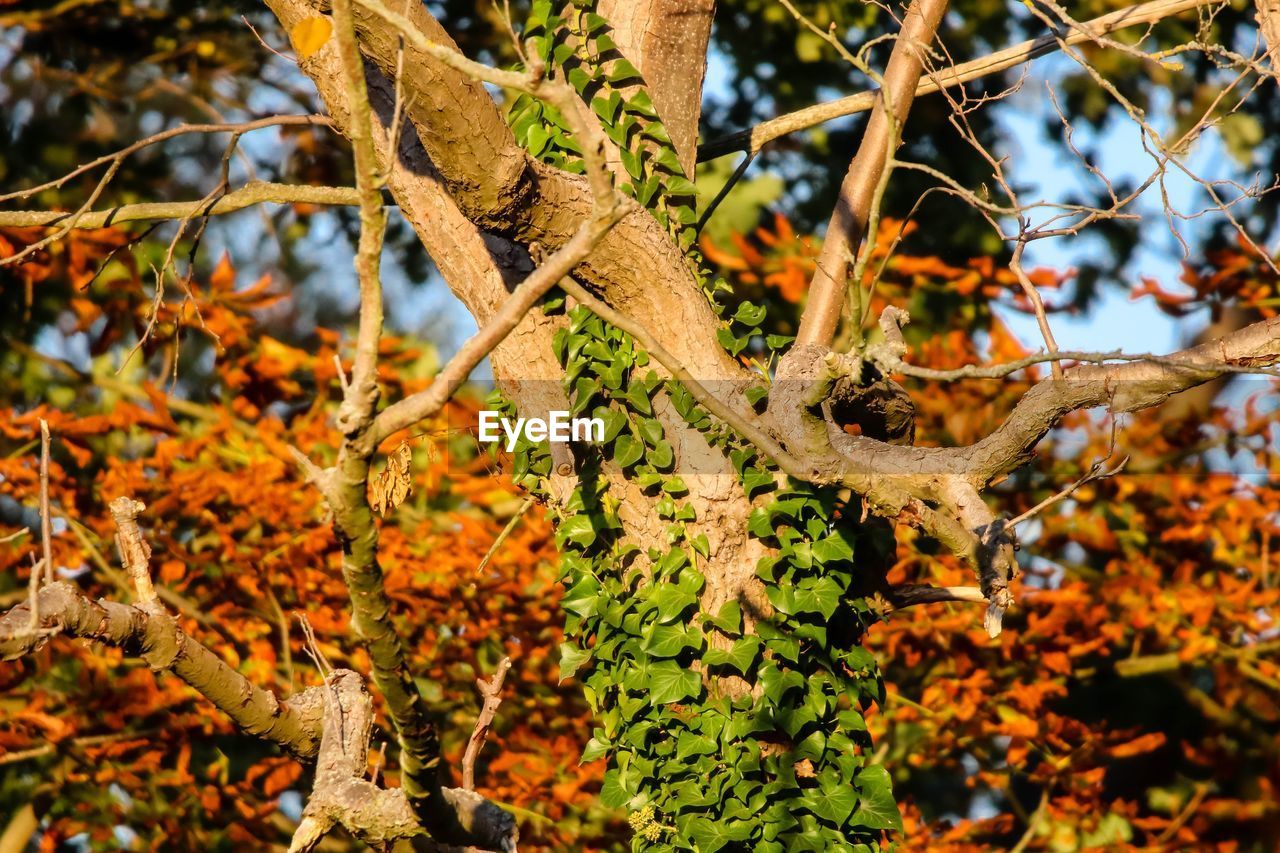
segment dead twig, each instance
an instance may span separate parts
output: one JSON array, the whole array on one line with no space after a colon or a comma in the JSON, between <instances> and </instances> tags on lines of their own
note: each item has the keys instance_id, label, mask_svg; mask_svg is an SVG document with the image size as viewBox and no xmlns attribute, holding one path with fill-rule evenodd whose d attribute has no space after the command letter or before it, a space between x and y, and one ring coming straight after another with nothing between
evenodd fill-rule
<instances>
[{"instance_id":1,"label":"dead twig","mask_svg":"<svg viewBox=\"0 0 1280 853\"><path fill-rule=\"evenodd\" d=\"M498 665L497 671L489 681L478 678L476 684L483 698L483 704L465 751L462 767L463 780L462 785L465 790L474 790L474 765L479 753L483 746L498 708L501 703L501 688L511 665L510 657L504 657Z\"/></svg>"},{"instance_id":2,"label":"dead twig","mask_svg":"<svg viewBox=\"0 0 1280 853\"><path fill-rule=\"evenodd\" d=\"M475 570L477 575L483 572L495 554L518 525L522 518L535 502L535 498L529 496L521 505L496 538Z\"/></svg>"},{"instance_id":3,"label":"dead twig","mask_svg":"<svg viewBox=\"0 0 1280 853\"><path fill-rule=\"evenodd\" d=\"M51 549L52 527L49 494L49 456L51 440L47 422L40 418L41 446L41 454L39 472L39 488L42 552L45 579L47 583L54 583L54 566Z\"/></svg>"},{"instance_id":4,"label":"dead twig","mask_svg":"<svg viewBox=\"0 0 1280 853\"><path fill-rule=\"evenodd\" d=\"M1096 461L1084 475L1067 487L1005 523L1005 529L1011 529L1035 516L1049 507L1063 500L1088 483L1108 478L1121 472L1129 460L1127 456L1109 471L1104 468L1105 459Z\"/></svg>"}]
</instances>

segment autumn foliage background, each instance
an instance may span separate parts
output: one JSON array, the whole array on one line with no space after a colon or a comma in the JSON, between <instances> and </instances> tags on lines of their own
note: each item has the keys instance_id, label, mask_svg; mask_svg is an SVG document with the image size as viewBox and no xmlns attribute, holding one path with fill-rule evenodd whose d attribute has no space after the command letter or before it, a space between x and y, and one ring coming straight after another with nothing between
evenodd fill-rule
<instances>
[{"instance_id":1,"label":"autumn foliage background","mask_svg":"<svg viewBox=\"0 0 1280 853\"><path fill-rule=\"evenodd\" d=\"M996 489L1003 512L1021 514L1104 459L1130 458L1125 473L1090 485L1041 514L1023 533L1023 588L1000 640L989 640L973 604L928 605L889 615L868 637L887 679L887 700L872 718L877 758L891 770L911 850L1270 849L1280 834L1280 560L1280 467L1274 382L1243 378L1213 400L1171 405L1118 422L1079 412L1041 446L1039 460ZM291 463L290 444L327 463L339 441L330 421L341 395L335 365L351 321L324 291L300 286L311 272L289 255L265 275L251 254L203 250L187 283L153 305L151 272L167 242L136 225L74 233L21 265L0 269L0 537L30 522L37 502L38 420L47 419L53 434L52 499L62 518L53 541L56 565L89 593L129 601L114 549L107 502L126 493L142 501L159 582L185 628L253 681L286 694L319 681L294 614L306 614L331 662L367 672L364 654L351 639L339 554L318 496ZM631 838L624 820L597 803L604 763L578 761L593 724L576 684L559 680L560 578L550 528L535 505L481 572L480 561L525 500L504 477L504 457L479 451L472 435L483 389L463 393L436 424L383 445L412 447L413 495L382 522L381 563L422 691L445 724L446 754L455 767L479 706L475 683L508 654L514 663L478 774L479 789L517 814L524 849L607 849ZM79 836L98 849L282 850L293 830L307 769L233 727L190 689L118 651L58 638L36 655L0 666L0 817L32 805L41 819L38 848L57 851ZM1026 351L992 311L993 304L1025 308L1001 257L940 246L913 220L885 219L877 242L886 264L870 315L888 303L908 307L913 362L943 368L1014 358ZM792 334L818 245L803 217L752 209L754 225L703 237L703 251L742 297L769 303L776 333ZM1172 314L1275 314L1280 281L1250 246L1221 239L1185 264L1182 282L1136 280L1131 293ZM916 403L919 444L971 443L996 424L1030 383L970 380L941 385L902 379ZM379 376L394 397L426 386L441 361L429 325L384 340ZM969 584L968 570L902 525L892 581ZM342 150L318 130L280 134L295 179L334 182ZM162 58L201 80L201 62L234 71L253 45L238 28L229 35L196 17L215 46L203 57L198 39ZM26 535L0 544L0 601L21 602L38 540ZM1074 309L1072 270L1037 270L1035 280L1060 310ZM316 211L299 208L272 214L285 242L311 227ZM39 229L0 229L0 255L8 256L47 233ZM96 95L87 85L37 120L68 111L89 115ZM35 24L32 38L75 38ZM404 249L411 276L424 259Z\"/></svg>"},{"instance_id":2,"label":"autumn foliage background","mask_svg":"<svg viewBox=\"0 0 1280 853\"><path fill-rule=\"evenodd\" d=\"M1276 531L1274 416L1250 388L1244 418L1135 419L1116 432L1114 455L1132 456L1127 473L1091 486L1046 514L1026 545L1026 590L1003 640L989 641L972 606L918 607L890 617L869 639L886 672L889 700L873 721L881 759L893 770L913 849L977 850L1021 835L1020 814L1046 809L1048 848L1165 844L1244 849L1277 831L1276 572L1270 552ZM239 286L228 258L192 286L192 299L166 302L142 352L119 374L116 367L150 320L151 303L128 255L102 266L127 235L106 230L77 234L6 282L39 297L25 308L33 325L39 305L63 302L56 321L62 335L87 335L92 358L87 372L16 338L6 347L0 495L28 508L36 505L38 419L46 419L56 437L51 494L67 521L54 540L56 563L94 593L127 600L104 504L123 493L142 499L160 581L187 628L253 681L288 693L319 680L291 613L306 613L331 661L361 670L368 665L348 637L348 600L320 503L289 461L290 443L323 460L337 442L329 420L340 393L334 362L339 331L319 327L304 348L271 337L263 323L289 310L288 287L268 277ZM596 801L603 765L577 761L592 727L576 686L557 677L561 623L556 553L540 508L524 517L482 573L476 567L523 500L502 477L502 459L478 451L472 436L478 397L467 393L435 425L407 439L413 449L414 493L382 527L383 567L420 684L447 725L449 757L456 763L478 705L473 682L510 654L514 664L480 778L485 794L516 807L529 847L598 849L627 835ZM83 833L106 845L127 825L142 848L239 849L288 840L290 792L306 789L301 766L233 729L191 690L116 651L59 639L37 655L0 668L5 713L0 726L0 795L7 810L33 798L48 817L41 848ZM917 353L920 363L953 368L979 357L973 321L987 328L985 356L1011 359L1022 349L986 307L1014 284L982 256L955 263L902 253L891 260L881 299L906 300L924 323L931 298L947 298L954 324ZM815 247L781 218L706 251L741 289L786 306L801 296ZM925 442L972 442L1023 389L1018 384L973 381L915 395ZM1009 483L1006 509L1016 515L1109 453L1113 425L1084 414L1044 451L1043 482ZM202 340L216 352L203 394L185 394L181 365L176 386L146 377L142 364L167 364L180 335ZM425 385L438 362L430 344L398 338L384 344L381 381L407 393ZM902 529L894 579L963 584L968 571ZM1271 293L1275 283L1243 252L1219 254L1214 267L1186 274L1201 287ZM34 544L29 537L3 545L2 593L10 604L22 599ZM1258 473L1241 478L1208 463L1224 452ZM7 254L36 232L6 231ZM884 237L913 230L891 221Z\"/></svg>"}]
</instances>

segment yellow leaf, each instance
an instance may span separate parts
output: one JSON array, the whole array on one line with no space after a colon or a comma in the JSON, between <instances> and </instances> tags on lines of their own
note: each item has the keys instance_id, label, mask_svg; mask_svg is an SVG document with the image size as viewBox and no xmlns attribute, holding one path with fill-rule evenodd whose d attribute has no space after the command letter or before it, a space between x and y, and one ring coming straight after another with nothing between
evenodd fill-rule
<instances>
[{"instance_id":1,"label":"yellow leaf","mask_svg":"<svg viewBox=\"0 0 1280 853\"><path fill-rule=\"evenodd\" d=\"M332 25L328 18L321 16L316 16L299 21L292 29L290 35L300 58L304 59L309 57L321 49L332 33Z\"/></svg>"}]
</instances>

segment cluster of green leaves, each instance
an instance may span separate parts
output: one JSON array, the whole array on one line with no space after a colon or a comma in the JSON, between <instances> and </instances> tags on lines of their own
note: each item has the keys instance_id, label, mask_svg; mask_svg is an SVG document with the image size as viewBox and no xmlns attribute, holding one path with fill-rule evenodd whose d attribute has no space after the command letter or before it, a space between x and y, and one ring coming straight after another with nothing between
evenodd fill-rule
<instances>
[{"instance_id":1,"label":"cluster of green leaves","mask_svg":"<svg viewBox=\"0 0 1280 853\"><path fill-rule=\"evenodd\" d=\"M884 690L874 659L861 646L862 632L874 615L855 589L854 535L835 493L801 485L780 490L777 471L727 426L711 418L680 383L661 379L630 337L581 306L570 310L554 341L574 415L588 413L606 424L599 447L579 454L579 485L561 505L555 540L561 551L567 639L561 649L561 676L579 678L598 724L582 758L610 760L601 797L606 806L628 809L637 850L870 850L901 822L885 769L867 765L864 711ZM691 240L692 189L642 87L625 99L614 86L640 84L634 67L616 51L605 22L586 0L575 0L559 14L548 0L538 0L526 31L542 59L573 83L619 148L631 181L623 186L669 228L685 249L708 297L723 317L718 340L735 357L747 350L775 353L792 339L762 334L766 309L743 301L729 314L716 298L728 285L705 271ZM745 613L736 599L703 613L704 570L711 551L685 483L675 471L675 453L652 402L664 393L683 420L731 459L747 498L777 492L750 519L750 532L771 547L757 572L775 612L769 617ZM514 103L510 121L527 150L554 165L580 172L579 151L561 117L550 107L527 97ZM619 502L601 468L607 463L622 471L665 525L662 540L639 543L628 540L617 514ZM514 475L519 484L539 493L551 467L549 452L521 437L515 452ZM543 305L549 314L563 310L562 298ZM751 401L758 404L768 390L762 382Z\"/></svg>"},{"instance_id":2,"label":"cluster of green leaves","mask_svg":"<svg viewBox=\"0 0 1280 853\"><path fill-rule=\"evenodd\" d=\"M621 188L650 210L686 251L692 248L696 236L692 226L696 221L695 186L684 172L670 138L642 84L640 72L619 51L610 34L608 22L594 10L596 0L574 0L558 4L551 0L534 0L525 29L525 39L543 63L568 80L599 120L603 132L617 147L621 165L630 179ZM513 103L510 122L519 140L532 154L570 172L581 172L581 150L556 109L525 94Z\"/></svg>"},{"instance_id":3,"label":"cluster of green leaves","mask_svg":"<svg viewBox=\"0 0 1280 853\"><path fill-rule=\"evenodd\" d=\"M776 613L768 619L745 619L738 600L727 601L713 614L700 611L709 541L689 528L698 519L659 420L653 417L652 396L662 390L685 421L730 457L748 497L776 490L776 473L730 430L717 422L675 381L662 382L627 336L579 306L555 338L577 412L589 412L606 424L598 455L584 465L578 485L565 503L555 537L561 553L567 638L561 650L561 676L578 676L598 723L583 759L610 758L601 798L606 806L630 809L637 848L712 851L730 846L764 850L870 849L882 830L901 827L885 769L865 766L866 728L861 712L883 689L874 660L860 645L862 627L874 617L863 599L847 594L855 582L853 535L833 522L842 508L834 494L803 486L783 492L751 516L750 531L774 548L757 570ZM663 541L642 546L626 539L599 465L606 460L623 469L666 524ZM726 690L708 687L727 678L741 686ZM539 463L517 463L517 470L535 471ZM527 444L516 451L536 455L537 449Z\"/></svg>"}]
</instances>

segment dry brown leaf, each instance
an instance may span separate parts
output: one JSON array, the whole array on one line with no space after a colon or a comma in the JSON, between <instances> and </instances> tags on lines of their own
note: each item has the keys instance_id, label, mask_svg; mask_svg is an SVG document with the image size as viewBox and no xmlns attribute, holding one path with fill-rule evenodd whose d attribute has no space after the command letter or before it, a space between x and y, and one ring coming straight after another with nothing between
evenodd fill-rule
<instances>
[{"instance_id":1,"label":"dry brown leaf","mask_svg":"<svg viewBox=\"0 0 1280 853\"><path fill-rule=\"evenodd\" d=\"M332 32L332 25L328 17L316 16L301 20L289 32L300 59L306 59L320 50L329 38Z\"/></svg>"},{"instance_id":2,"label":"dry brown leaf","mask_svg":"<svg viewBox=\"0 0 1280 853\"><path fill-rule=\"evenodd\" d=\"M412 491L411 472L411 451L408 442L404 442L388 457L386 467L370 481L370 503L373 510L384 517L402 503Z\"/></svg>"}]
</instances>

